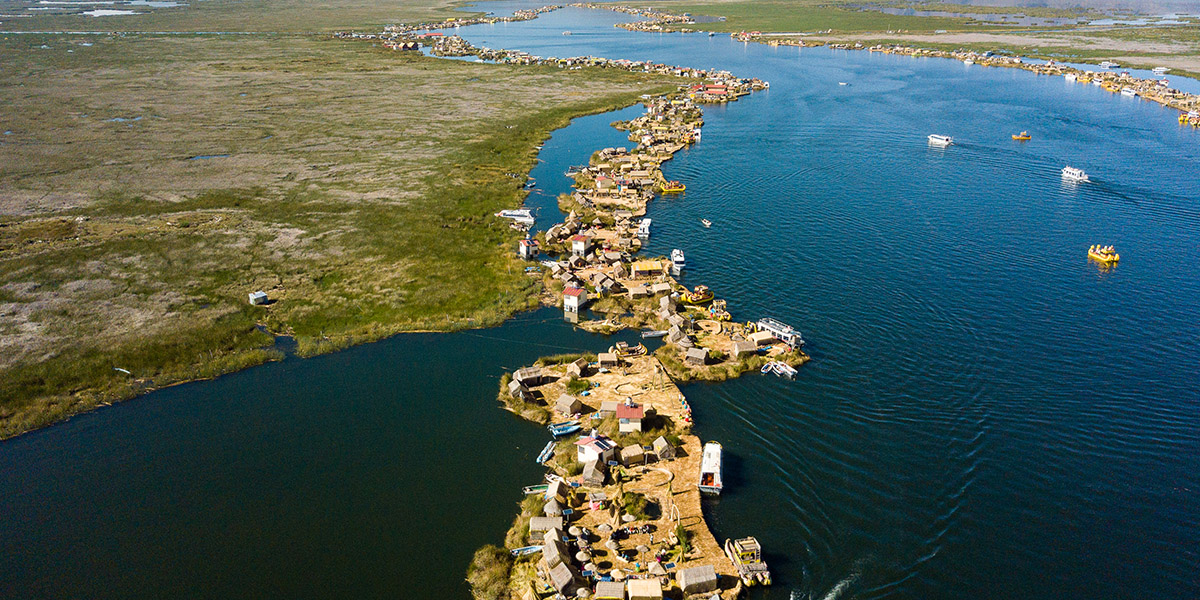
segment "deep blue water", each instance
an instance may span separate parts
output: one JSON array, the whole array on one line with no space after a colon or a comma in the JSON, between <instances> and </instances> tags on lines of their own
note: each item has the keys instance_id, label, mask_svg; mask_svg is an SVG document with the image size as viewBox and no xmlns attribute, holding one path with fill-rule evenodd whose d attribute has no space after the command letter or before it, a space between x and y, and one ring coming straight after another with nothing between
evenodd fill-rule
<instances>
[{"instance_id":1,"label":"deep blue water","mask_svg":"<svg viewBox=\"0 0 1200 600\"><path fill-rule=\"evenodd\" d=\"M773 314L803 329L814 359L793 383L755 375L717 385L687 386L702 438L722 441L729 457L727 493L707 508L717 538L753 534L763 541L777 578L770 598L1200 598L1200 415L1197 322L1200 311L1200 135L1158 105L1016 70L967 67L955 61L732 43L728 37L637 34L611 27L625 15L567 8L531 22L460 29L476 44L561 56L589 54L719 68L770 80L772 89L706 112L702 141L667 163L666 176L687 183L687 193L652 203L650 254L686 249L685 282L710 284L741 320ZM486 331L400 337L316 359L290 361L162 391L0 445L0 597L464 597L464 568L475 546L501 540L523 485L540 475L532 461L546 435L495 408L499 374L565 348L603 348L610 340L571 331L549 310ZM534 173L542 227L550 224L554 197L570 184L561 173L599 148L626 142L606 124L636 111L581 118L549 139ZM1114 243L1124 258L1106 272L1084 258L1092 243ZM1064 186L1058 172L1067 163L1089 171L1092 184ZM958 146L929 149L926 134L952 134ZM1009 135L1027 129L1035 139L1019 145Z\"/></svg>"}]
</instances>

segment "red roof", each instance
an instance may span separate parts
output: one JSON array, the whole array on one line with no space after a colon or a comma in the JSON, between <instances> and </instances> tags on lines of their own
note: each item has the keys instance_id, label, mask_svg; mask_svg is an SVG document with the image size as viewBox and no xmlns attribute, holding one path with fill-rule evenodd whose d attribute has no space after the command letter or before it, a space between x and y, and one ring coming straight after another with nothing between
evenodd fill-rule
<instances>
[{"instance_id":1,"label":"red roof","mask_svg":"<svg viewBox=\"0 0 1200 600\"><path fill-rule=\"evenodd\" d=\"M629 405L622 403L618 405L616 412L617 419L640 419L644 417L644 406L636 404Z\"/></svg>"},{"instance_id":2,"label":"red roof","mask_svg":"<svg viewBox=\"0 0 1200 600\"><path fill-rule=\"evenodd\" d=\"M570 239L574 242L582 241L584 242L588 241L588 237L583 235L575 235Z\"/></svg>"},{"instance_id":3,"label":"red roof","mask_svg":"<svg viewBox=\"0 0 1200 600\"><path fill-rule=\"evenodd\" d=\"M585 290L581 288L571 287L567 287L564 291L564 296L570 296L577 297L585 293Z\"/></svg>"}]
</instances>

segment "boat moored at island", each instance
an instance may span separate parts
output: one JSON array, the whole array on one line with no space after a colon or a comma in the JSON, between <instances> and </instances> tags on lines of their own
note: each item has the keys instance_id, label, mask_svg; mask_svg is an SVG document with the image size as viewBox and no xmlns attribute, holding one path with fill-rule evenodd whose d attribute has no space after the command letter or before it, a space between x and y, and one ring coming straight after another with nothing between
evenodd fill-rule
<instances>
[{"instance_id":1,"label":"boat moored at island","mask_svg":"<svg viewBox=\"0 0 1200 600\"><path fill-rule=\"evenodd\" d=\"M639 223L636 234L639 239L648 239L650 236L650 229L652 221L650 218L644 218Z\"/></svg>"},{"instance_id":2,"label":"boat moored at island","mask_svg":"<svg viewBox=\"0 0 1200 600\"><path fill-rule=\"evenodd\" d=\"M1115 250L1113 246L1092 245L1088 251L1088 257L1101 263L1110 264L1120 261L1120 256Z\"/></svg>"},{"instance_id":3,"label":"boat moored at island","mask_svg":"<svg viewBox=\"0 0 1200 600\"><path fill-rule=\"evenodd\" d=\"M1138 96L1138 92L1132 88L1128 87L1123 87L1120 91L1121 95L1130 97L1134 97Z\"/></svg>"},{"instance_id":4,"label":"boat moored at island","mask_svg":"<svg viewBox=\"0 0 1200 600\"><path fill-rule=\"evenodd\" d=\"M1065 166L1061 172L1062 178L1067 181L1074 182L1086 182L1090 181L1088 175L1081 169L1069 166Z\"/></svg>"},{"instance_id":5,"label":"boat moored at island","mask_svg":"<svg viewBox=\"0 0 1200 600\"><path fill-rule=\"evenodd\" d=\"M759 371L763 374L774 374L780 377L790 379L794 379L798 373L797 369L785 363L778 361L773 361L763 365Z\"/></svg>"},{"instance_id":6,"label":"boat moored at island","mask_svg":"<svg viewBox=\"0 0 1200 600\"><path fill-rule=\"evenodd\" d=\"M722 475L722 455L723 449L720 443L714 442L709 442L704 445L701 462L699 481L699 490L703 493L717 495L721 493L723 488Z\"/></svg>"},{"instance_id":7,"label":"boat moored at island","mask_svg":"<svg viewBox=\"0 0 1200 600\"><path fill-rule=\"evenodd\" d=\"M1099 65L1100 67L1105 69L1116 68L1120 66L1118 63L1111 61L1102 61Z\"/></svg>"},{"instance_id":8,"label":"boat moored at island","mask_svg":"<svg viewBox=\"0 0 1200 600\"><path fill-rule=\"evenodd\" d=\"M1171 69L1167 67L1160 67L1162 66L1152 69L1153 74L1160 77L1166 74Z\"/></svg>"},{"instance_id":9,"label":"boat moored at island","mask_svg":"<svg viewBox=\"0 0 1200 600\"><path fill-rule=\"evenodd\" d=\"M677 268L681 268L685 267L686 263L684 252L680 249L673 249L671 253L671 258L673 266Z\"/></svg>"},{"instance_id":10,"label":"boat moored at island","mask_svg":"<svg viewBox=\"0 0 1200 600\"><path fill-rule=\"evenodd\" d=\"M552 435L556 438L572 434L578 432L582 429L582 425L577 421L572 420L553 424L547 426Z\"/></svg>"},{"instance_id":11,"label":"boat moored at island","mask_svg":"<svg viewBox=\"0 0 1200 600\"><path fill-rule=\"evenodd\" d=\"M736 540L727 539L724 548L726 555L734 565L739 577L747 587L758 585L771 585L772 581L769 569L762 557L761 546L754 536Z\"/></svg>"},{"instance_id":12,"label":"boat moored at island","mask_svg":"<svg viewBox=\"0 0 1200 600\"><path fill-rule=\"evenodd\" d=\"M670 181L664 181L660 186L660 190L664 193L678 193L686 191L686 186L678 181L672 180Z\"/></svg>"},{"instance_id":13,"label":"boat moored at island","mask_svg":"<svg viewBox=\"0 0 1200 600\"><path fill-rule=\"evenodd\" d=\"M714 294L706 285L698 285L691 291L685 291L681 293L681 302L690 305L700 305L710 303L714 298Z\"/></svg>"},{"instance_id":14,"label":"boat moored at island","mask_svg":"<svg viewBox=\"0 0 1200 600\"><path fill-rule=\"evenodd\" d=\"M937 134L932 134L928 136L928 141L931 146L942 147L947 147L953 144L953 137Z\"/></svg>"},{"instance_id":15,"label":"boat moored at island","mask_svg":"<svg viewBox=\"0 0 1200 600\"><path fill-rule=\"evenodd\" d=\"M766 331L772 334L773 337L793 348L801 348L805 343L800 333L791 326L773 318L767 317L759 320L756 325L760 331Z\"/></svg>"}]
</instances>

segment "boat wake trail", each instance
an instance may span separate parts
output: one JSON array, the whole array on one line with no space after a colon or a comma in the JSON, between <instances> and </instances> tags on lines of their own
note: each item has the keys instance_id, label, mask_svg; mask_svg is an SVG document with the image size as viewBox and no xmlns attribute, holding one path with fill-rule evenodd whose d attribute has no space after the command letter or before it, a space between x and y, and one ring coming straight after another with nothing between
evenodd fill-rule
<instances>
[{"instance_id":1,"label":"boat wake trail","mask_svg":"<svg viewBox=\"0 0 1200 600\"><path fill-rule=\"evenodd\" d=\"M853 584L861 577L861 573L855 573L838 582L831 590L822 597L822 600L836 600L842 596L849 587Z\"/></svg>"}]
</instances>

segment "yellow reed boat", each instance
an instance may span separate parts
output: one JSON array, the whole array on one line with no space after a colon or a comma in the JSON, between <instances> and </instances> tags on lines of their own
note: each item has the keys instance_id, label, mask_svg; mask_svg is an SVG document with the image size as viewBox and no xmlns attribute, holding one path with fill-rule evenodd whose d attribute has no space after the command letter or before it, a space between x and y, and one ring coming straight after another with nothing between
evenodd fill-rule
<instances>
[{"instance_id":1,"label":"yellow reed boat","mask_svg":"<svg viewBox=\"0 0 1200 600\"><path fill-rule=\"evenodd\" d=\"M1031 136L1025 131L1023 131L1019 134L1013 134L1011 139L1018 141L1026 141L1031 140Z\"/></svg>"},{"instance_id":2,"label":"yellow reed boat","mask_svg":"<svg viewBox=\"0 0 1200 600\"><path fill-rule=\"evenodd\" d=\"M692 292L684 291L681 296L681 300L684 304L693 305L700 305L708 303L714 299L714 294L706 285L697 285Z\"/></svg>"},{"instance_id":3,"label":"yellow reed boat","mask_svg":"<svg viewBox=\"0 0 1200 600\"><path fill-rule=\"evenodd\" d=\"M1110 264L1118 262L1120 258L1119 254L1114 250L1113 246L1092 245L1088 251L1088 257L1099 262L1106 264Z\"/></svg>"},{"instance_id":4,"label":"yellow reed boat","mask_svg":"<svg viewBox=\"0 0 1200 600\"><path fill-rule=\"evenodd\" d=\"M678 193L686 190L686 186L678 181L666 181L661 184L660 189L663 193Z\"/></svg>"}]
</instances>

